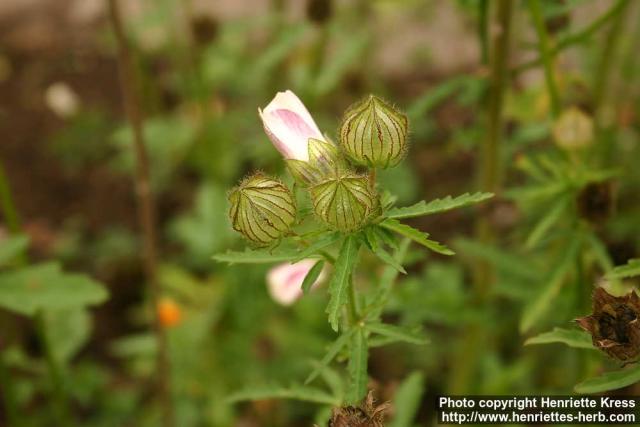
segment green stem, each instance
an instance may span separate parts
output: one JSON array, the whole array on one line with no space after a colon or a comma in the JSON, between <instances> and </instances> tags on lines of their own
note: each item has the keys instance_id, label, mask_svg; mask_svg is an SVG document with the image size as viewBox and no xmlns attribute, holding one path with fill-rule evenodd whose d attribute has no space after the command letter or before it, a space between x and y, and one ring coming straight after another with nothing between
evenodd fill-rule
<instances>
[{"instance_id":1,"label":"green stem","mask_svg":"<svg viewBox=\"0 0 640 427\"><path fill-rule=\"evenodd\" d=\"M565 49L576 44L582 43L590 39L591 36L607 23L612 18L618 15L629 0L620 0L614 5L608 11L582 30L566 37L560 40L554 48L550 52L551 56L554 56ZM528 69L542 64L543 60L541 57L535 59L521 64L512 69L512 73L516 75Z\"/></svg>"},{"instance_id":2,"label":"green stem","mask_svg":"<svg viewBox=\"0 0 640 427\"><path fill-rule=\"evenodd\" d=\"M19 233L20 229L20 224L19 217L17 213L6 174L2 163L0 161L0 201L3 215L9 231L13 234Z\"/></svg>"},{"instance_id":3,"label":"green stem","mask_svg":"<svg viewBox=\"0 0 640 427\"><path fill-rule=\"evenodd\" d=\"M10 426L17 426L21 425L21 418L18 417L17 410L18 406L16 400L15 391L10 378L9 369L6 364L2 352L5 349L0 349L0 387L2 391L3 401L8 422Z\"/></svg>"},{"instance_id":4,"label":"green stem","mask_svg":"<svg viewBox=\"0 0 640 427\"><path fill-rule=\"evenodd\" d=\"M488 34L489 0L480 0L477 2L478 10L478 17L479 21L478 30L478 37L480 42L481 58L482 64L486 65L488 64L489 46L488 48L489 39Z\"/></svg>"},{"instance_id":5,"label":"green stem","mask_svg":"<svg viewBox=\"0 0 640 427\"><path fill-rule=\"evenodd\" d=\"M605 99L606 90L607 90L613 63L613 59L617 51L618 46L624 23L626 22L626 14L623 13L629 3L623 0L621 3L620 13L616 14L607 34L602 51L602 55L599 62L598 66L594 75L593 88L593 100L596 113L601 107Z\"/></svg>"},{"instance_id":6,"label":"green stem","mask_svg":"<svg viewBox=\"0 0 640 427\"><path fill-rule=\"evenodd\" d=\"M351 322L352 326L356 326L357 323L361 320L356 288L353 279L353 274L349 280L349 289L350 293L348 303L348 308Z\"/></svg>"},{"instance_id":7,"label":"green stem","mask_svg":"<svg viewBox=\"0 0 640 427\"><path fill-rule=\"evenodd\" d=\"M551 99L551 103L553 118L557 117L560 111L560 101L556 85L554 80L553 65L553 58L549 44L549 37L547 33L541 7L540 0L531 0L528 2L538 36L540 54L544 66L545 82L546 80L547 89Z\"/></svg>"},{"instance_id":8,"label":"green stem","mask_svg":"<svg viewBox=\"0 0 640 427\"><path fill-rule=\"evenodd\" d=\"M56 416L60 426L69 426L73 424L68 412L68 400L60 367L55 357L51 343L46 334L46 324L44 314L41 310L34 317L35 326L38 337L41 343L52 386Z\"/></svg>"},{"instance_id":9,"label":"green stem","mask_svg":"<svg viewBox=\"0 0 640 427\"><path fill-rule=\"evenodd\" d=\"M488 94L487 107L488 113L486 134L482 147L478 180L481 190L499 194L502 186L502 145L504 121L503 114L503 103L509 80L508 64L510 41L512 9L514 3L510 0L497 0L496 5L495 25L498 29L493 36L490 55L490 86ZM484 330L478 325L470 325L462 335L457 359L453 364L455 370L449 379L448 394L469 394L469 382L475 375L480 354L486 344L482 338ZM474 270L475 303L481 307L486 303L494 273L491 265L484 261L478 261ZM476 225L476 238L485 245L491 245L495 239L494 233L486 216L479 216Z\"/></svg>"}]
</instances>

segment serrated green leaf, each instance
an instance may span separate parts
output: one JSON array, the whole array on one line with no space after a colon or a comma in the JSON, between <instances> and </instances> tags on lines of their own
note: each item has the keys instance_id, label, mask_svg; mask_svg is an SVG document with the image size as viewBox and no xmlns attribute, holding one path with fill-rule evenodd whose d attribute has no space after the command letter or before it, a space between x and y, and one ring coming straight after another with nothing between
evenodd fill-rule
<instances>
[{"instance_id":1,"label":"serrated green leaf","mask_svg":"<svg viewBox=\"0 0 640 427\"><path fill-rule=\"evenodd\" d=\"M370 314L371 318L378 318L380 315L391 292L393 284L397 278L399 272L395 269L389 266L386 266L381 274L378 289L372 301L367 310ZM406 237L400 244L393 256L398 263L402 262L406 256L411 241Z\"/></svg>"},{"instance_id":2,"label":"serrated green leaf","mask_svg":"<svg viewBox=\"0 0 640 427\"><path fill-rule=\"evenodd\" d=\"M493 197L493 193L476 192L472 194L466 193L454 198L450 196L440 199L436 199L430 202L422 201L409 207L395 208L390 210L385 214L389 218L394 218L398 219L415 217L434 214L462 207L481 202Z\"/></svg>"},{"instance_id":3,"label":"serrated green leaf","mask_svg":"<svg viewBox=\"0 0 640 427\"><path fill-rule=\"evenodd\" d=\"M340 233L334 233L332 232L320 238L316 238L310 245L301 251L299 251L293 259L294 263L318 254L321 251L333 244L337 242L340 238Z\"/></svg>"},{"instance_id":4,"label":"serrated green leaf","mask_svg":"<svg viewBox=\"0 0 640 427\"><path fill-rule=\"evenodd\" d=\"M386 218L380 225L385 228L405 236L435 252L445 255L454 255L453 251L438 242L429 239L429 234L420 231L412 227L402 223L394 219Z\"/></svg>"},{"instance_id":5,"label":"serrated green leaf","mask_svg":"<svg viewBox=\"0 0 640 427\"><path fill-rule=\"evenodd\" d=\"M226 403L233 403L243 401L274 399L286 399L303 401L334 406L340 406L340 400L320 389L308 386L292 385L291 387L273 386L253 387L233 393L226 399Z\"/></svg>"},{"instance_id":6,"label":"serrated green leaf","mask_svg":"<svg viewBox=\"0 0 640 427\"><path fill-rule=\"evenodd\" d=\"M234 264L251 264L274 263L289 261L297 257L300 253L300 251L295 249L282 250L278 251L272 251L265 249L259 249L261 250L227 251L226 253L214 255L213 259L219 262L225 262L231 265ZM310 255L306 257L312 257Z\"/></svg>"},{"instance_id":7,"label":"serrated green leaf","mask_svg":"<svg viewBox=\"0 0 640 427\"><path fill-rule=\"evenodd\" d=\"M562 286L564 279L574 260L580 246L580 239L574 238L557 265L551 273L546 285L542 289L539 293L524 309L520 324L520 331L524 333L530 329L552 306L552 302L554 298L559 292Z\"/></svg>"},{"instance_id":8,"label":"serrated green leaf","mask_svg":"<svg viewBox=\"0 0 640 427\"><path fill-rule=\"evenodd\" d=\"M314 264L305 277L301 286L304 294L307 294L310 290L312 285L316 282L322 271L324 267L324 261L320 260Z\"/></svg>"},{"instance_id":9,"label":"serrated green leaf","mask_svg":"<svg viewBox=\"0 0 640 427\"><path fill-rule=\"evenodd\" d=\"M376 251L374 251L375 255L387 264L395 269L402 274L406 274L406 271L402 265L398 262L386 251L382 247L378 247Z\"/></svg>"},{"instance_id":10,"label":"serrated green leaf","mask_svg":"<svg viewBox=\"0 0 640 427\"><path fill-rule=\"evenodd\" d=\"M0 267L1 267L9 263L12 259L21 254L27 249L29 242L29 238L25 235L16 235L0 241Z\"/></svg>"},{"instance_id":11,"label":"serrated green leaf","mask_svg":"<svg viewBox=\"0 0 640 427\"><path fill-rule=\"evenodd\" d=\"M355 329L351 329L346 331L336 339L333 343L329 348L327 352L321 361L319 366L308 376L304 383L306 385L308 384L316 378L320 372L320 368L327 366L348 343Z\"/></svg>"},{"instance_id":12,"label":"serrated green leaf","mask_svg":"<svg viewBox=\"0 0 640 427\"><path fill-rule=\"evenodd\" d=\"M575 386L574 390L578 393L583 394L599 393L611 390L619 389L640 382L640 364L637 364L629 368L607 373L584 381Z\"/></svg>"},{"instance_id":13,"label":"serrated green leaf","mask_svg":"<svg viewBox=\"0 0 640 427\"><path fill-rule=\"evenodd\" d=\"M366 328L371 332L387 337L393 341L401 341L419 345L427 344L430 341L420 333L413 329L389 324L377 323L371 323L366 325Z\"/></svg>"},{"instance_id":14,"label":"serrated green leaf","mask_svg":"<svg viewBox=\"0 0 640 427\"><path fill-rule=\"evenodd\" d=\"M640 259L630 259L626 265L618 266L614 268L611 272L607 274L607 278L612 279L620 279L640 276Z\"/></svg>"},{"instance_id":15,"label":"serrated green leaf","mask_svg":"<svg viewBox=\"0 0 640 427\"><path fill-rule=\"evenodd\" d=\"M0 306L11 311L26 315L33 315L40 310L48 310L67 309L99 304L105 301L108 296L106 289L100 284L87 276L79 274L72 274L63 272L57 263L43 263L0 274Z\"/></svg>"},{"instance_id":16,"label":"serrated green leaf","mask_svg":"<svg viewBox=\"0 0 640 427\"><path fill-rule=\"evenodd\" d=\"M594 349L591 337L588 333L575 329L565 329L556 327L551 331L542 333L525 341L524 345L548 344L553 343L562 343L574 348Z\"/></svg>"},{"instance_id":17,"label":"serrated green leaf","mask_svg":"<svg viewBox=\"0 0 640 427\"><path fill-rule=\"evenodd\" d=\"M394 415L389 427L412 427L418 410L420 406L420 402L424 391L424 377L421 372L415 371L400 384L395 394L394 401Z\"/></svg>"},{"instance_id":18,"label":"serrated green leaf","mask_svg":"<svg viewBox=\"0 0 640 427\"><path fill-rule=\"evenodd\" d=\"M350 379L349 388L347 394L347 401L353 404L357 404L363 399L367 392L368 375L367 370L368 352L367 337L365 329L358 327L351 337L350 354L348 368Z\"/></svg>"},{"instance_id":19,"label":"serrated green leaf","mask_svg":"<svg viewBox=\"0 0 640 427\"><path fill-rule=\"evenodd\" d=\"M359 240L354 236L348 236L344 240L334 267L334 272L329 284L330 300L327 309L329 316L329 321L333 329L337 332L338 328L341 308L347 303L347 292L351 275L355 265L359 249Z\"/></svg>"}]
</instances>

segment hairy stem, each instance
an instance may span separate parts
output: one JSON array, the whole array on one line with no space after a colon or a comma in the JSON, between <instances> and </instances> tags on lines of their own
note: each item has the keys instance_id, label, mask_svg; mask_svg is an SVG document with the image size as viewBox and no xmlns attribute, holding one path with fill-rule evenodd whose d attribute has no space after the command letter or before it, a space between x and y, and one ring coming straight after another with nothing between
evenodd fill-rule
<instances>
[{"instance_id":1,"label":"hairy stem","mask_svg":"<svg viewBox=\"0 0 640 427\"><path fill-rule=\"evenodd\" d=\"M109 15L118 46L118 65L125 111L133 132L133 148L135 153L136 167L135 180L139 219L143 236L144 269L150 295L151 311L154 315L154 327L157 343L156 377L160 402L162 410L162 425L166 427L173 427L175 424L170 380L171 374L167 340L166 334L160 323L156 308L161 294L161 288L157 275L157 260L155 210L150 181L150 167L143 134L143 120L135 71L123 26L117 0L108 0L109 8Z\"/></svg>"},{"instance_id":2,"label":"hairy stem","mask_svg":"<svg viewBox=\"0 0 640 427\"><path fill-rule=\"evenodd\" d=\"M560 100L554 78L553 65L553 57L550 48L548 34L545 25L540 0L530 0L528 3L536 29L539 41L539 49L544 68L545 80L547 88L551 101L551 106L553 117L557 117L560 111Z\"/></svg>"},{"instance_id":3,"label":"hairy stem","mask_svg":"<svg viewBox=\"0 0 640 427\"><path fill-rule=\"evenodd\" d=\"M502 186L502 152L501 148L503 135L503 100L509 81L508 63L510 42L511 21L513 2L509 0L500 0L495 3L496 6L490 56L490 85L487 103L487 128L481 151L481 159L478 179L481 190L499 194ZM476 362L480 359L479 354L482 348L486 343L483 337L483 328L478 325L470 325L465 331L461 338L458 360L452 366L456 367L450 378L447 392L454 394L469 393L469 384L476 372ZM478 261L474 270L475 302L480 305L484 304L488 296L494 273L490 264L484 261ZM495 236L487 218L483 215L478 217L476 225L476 238L485 245L493 244Z\"/></svg>"}]
</instances>

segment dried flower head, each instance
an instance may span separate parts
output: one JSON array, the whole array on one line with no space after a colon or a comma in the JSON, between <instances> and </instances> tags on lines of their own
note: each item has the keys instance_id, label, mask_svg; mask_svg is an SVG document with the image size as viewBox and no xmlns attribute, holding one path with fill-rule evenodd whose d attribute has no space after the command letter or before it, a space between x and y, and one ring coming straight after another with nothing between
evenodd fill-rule
<instances>
[{"instance_id":1,"label":"dried flower head","mask_svg":"<svg viewBox=\"0 0 640 427\"><path fill-rule=\"evenodd\" d=\"M384 427L385 412L389 409L390 405L387 401L380 405L376 405L372 390L368 394L362 405L358 407L350 406L334 409L328 427Z\"/></svg>"},{"instance_id":2,"label":"dried flower head","mask_svg":"<svg viewBox=\"0 0 640 427\"><path fill-rule=\"evenodd\" d=\"M584 148L590 145L593 141L594 136L593 123L592 118L577 108L572 107L562 113L553 126L553 134L556 144L560 147L567 150L572 150Z\"/></svg>"},{"instance_id":3,"label":"dried flower head","mask_svg":"<svg viewBox=\"0 0 640 427\"><path fill-rule=\"evenodd\" d=\"M366 177L347 173L343 176L334 176L310 188L310 192L315 214L333 229L344 232L350 232L358 230L366 225L378 204L377 199L372 190Z\"/></svg>"},{"instance_id":4,"label":"dried flower head","mask_svg":"<svg viewBox=\"0 0 640 427\"><path fill-rule=\"evenodd\" d=\"M229 214L233 229L239 232L248 239L260 245L266 245L279 238L290 229L296 218L296 205L292 194L286 186L276 179L261 173L257 173L245 179L229 193L229 199L231 206Z\"/></svg>"},{"instance_id":5,"label":"dried flower head","mask_svg":"<svg viewBox=\"0 0 640 427\"><path fill-rule=\"evenodd\" d=\"M640 322L638 318L640 314L640 299L634 290L622 297L611 296L603 287L597 287L593 294L593 314L575 320L581 327L592 335L593 345L615 359L624 362L631 362L638 359L640 355Z\"/></svg>"},{"instance_id":6,"label":"dried flower head","mask_svg":"<svg viewBox=\"0 0 640 427\"><path fill-rule=\"evenodd\" d=\"M391 105L372 95L366 99L351 106L346 112L340 127L340 142L345 152L354 163L364 166L375 168L386 168L396 166L405 156L407 147L408 125L408 117L391 106Z\"/></svg>"}]
</instances>

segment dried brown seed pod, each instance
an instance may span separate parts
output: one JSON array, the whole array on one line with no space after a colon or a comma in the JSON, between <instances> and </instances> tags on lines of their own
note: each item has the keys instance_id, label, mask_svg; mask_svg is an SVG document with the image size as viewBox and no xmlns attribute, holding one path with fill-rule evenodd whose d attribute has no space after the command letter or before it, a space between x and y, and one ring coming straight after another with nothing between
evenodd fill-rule
<instances>
[{"instance_id":1,"label":"dried brown seed pod","mask_svg":"<svg viewBox=\"0 0 640 427\"><path fill-rule=\"evenodd\" d=\"M618 297L611 295L602 287L597 287L593 294L593 314L575 320L581 327L592 335L593 345L615 359L627 363L637 360L640 355L640 308L640 298L634 290L624 296Z\"/></svg>"},{"instance_id":2,"label":"dried brown seed pod","mask_svg":"<svg viewBox=\"0 0 640 427\"><path fill-rule=\"evenodd\" d=\"M359 407L350 406L334 409L333 413L328 425L330 427L384 427L385 412L389 409L390 405L388 402L378 405L376 405L373 391L370 390L365 400Z\"/></svg>"}]
</instances>

